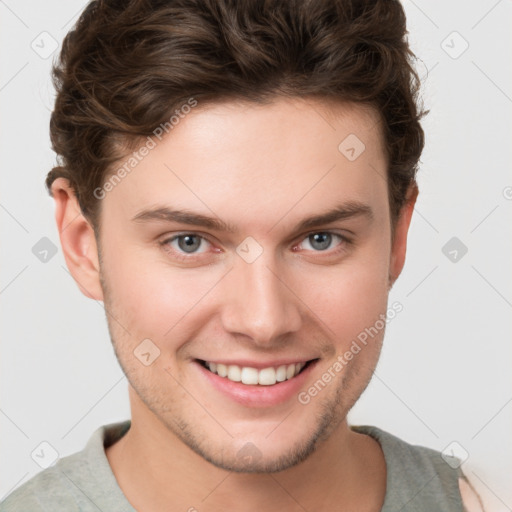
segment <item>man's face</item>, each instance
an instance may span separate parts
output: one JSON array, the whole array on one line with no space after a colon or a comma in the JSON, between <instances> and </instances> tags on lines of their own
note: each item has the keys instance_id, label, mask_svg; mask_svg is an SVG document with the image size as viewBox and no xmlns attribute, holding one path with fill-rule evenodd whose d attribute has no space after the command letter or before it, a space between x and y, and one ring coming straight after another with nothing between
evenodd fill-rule
<instances>
[{"instance_id":1,"label":"man's face","mask_svg":"<svg viewBox=\"0 0 512 512\"><path fill-rule=\"evenodd\" d=\"M359 335L386 314L392 259L391 233L384 153L377 116L365 109L296 99L262 105L227 103L194 108L101 202L101 277L109 328L116 353L132 387L132 413L160 423L200 455L221 468L242 471L282 470L304 460L320 442L345 423L346 414L366 387L379 356L384 329L380 329L341 370L333 371L333 365ZM187 224L146 213L158 209L180 210L219 220L233 228L233 232L196 224ZM241 370L243 380L258 378L267 384L243 384L211 372L202 361L228 365L233 379L240 378L238 367L275 368L261 372ZM306 219L339 208L349 212L339 220L297 228ZM330 367L332 379L307 401L303 396ZM294 377L289 364L313 361ZM284 377L284 364L290 380L268 384Z\"/></svg>"}]
</instances>

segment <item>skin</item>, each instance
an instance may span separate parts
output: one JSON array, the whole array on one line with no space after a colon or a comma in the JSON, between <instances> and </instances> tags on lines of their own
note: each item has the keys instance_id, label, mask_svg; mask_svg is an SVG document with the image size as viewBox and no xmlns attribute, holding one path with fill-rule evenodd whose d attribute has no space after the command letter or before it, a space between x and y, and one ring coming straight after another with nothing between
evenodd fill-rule
<instances>
[{"instance_id":1,"label":"skin","mask_svg":"<svg viewBox=\"0 0 512 512\"><path fill-rule=\"evenodd\" d=\"M261 408L245 407L204 383L193 359L213 360L319 359L301 390L307 390L347 350L360 332L373 325L388 308L388 292L404 266L407 234L418 189L412 186L392 236L386 177L387 166L379 118L370 108L310 99L277 99L268 105L228 102L196 106L101 202L101 231L98 236L81 212L69 183L60 177L51 187L56 203L56 219L68 268L85 296L104 302L112 342L129 382L132 425L126 436L105 451L122 491L137 510L224 510L229 507L244 511L269 510L380 510L385 495L386 467L378 442L349 428L345 416L367 386L379 358L384 332L383 328L307 406L299 403L296 396L276 406ZM190 210L234 225L236 234L161 220L132 221L139 212L158 205ZM372 212L297 232L294 227L303 219L349 201L366 204ZM177 240L164 246L158 244L176 234L198 234L205 238L194 254L187 254ZM355 161L349 161L337 147L350 134L355 134L367 147ZM150 366L143 365L133 352L148 337L161 352ZM250 235L264 251L253 263L247 263L235 250ZM309 234L333 232L330 245L322 251ZM237 454L248 442L256 446L260 456L247 460Z\"/></svg>"}]
</instances>

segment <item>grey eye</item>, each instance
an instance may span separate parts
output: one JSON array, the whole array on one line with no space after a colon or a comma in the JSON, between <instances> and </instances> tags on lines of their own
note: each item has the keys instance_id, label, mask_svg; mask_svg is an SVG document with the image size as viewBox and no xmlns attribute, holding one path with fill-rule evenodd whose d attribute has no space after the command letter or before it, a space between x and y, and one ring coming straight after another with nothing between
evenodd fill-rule
<instances>
[{"instance_id":1,"label":"grey eye","mask_svg":"<svg viewBox=\"0 0 512 512\"><path fill-rule=\"evenodd\" d=\"M178 241L178 245L181 250L187 253L193 253L199 248L201 244L202 238L197 235L189 234L185 235L181 235L176 237Z\"/></svg>"},{"instance_id":2,"label":"grey eye","mask_svg":"<svg viewBox=\"0 0 512 512\"><path fill-rule=\"evenodd\" d=\"M325 232L326 233L320 232L322 233L316 233L308 236L308 239L312 247L316 249L321 251L327 249L331 245L332 239L332 234Z\"/></svg>"}]
</instances>

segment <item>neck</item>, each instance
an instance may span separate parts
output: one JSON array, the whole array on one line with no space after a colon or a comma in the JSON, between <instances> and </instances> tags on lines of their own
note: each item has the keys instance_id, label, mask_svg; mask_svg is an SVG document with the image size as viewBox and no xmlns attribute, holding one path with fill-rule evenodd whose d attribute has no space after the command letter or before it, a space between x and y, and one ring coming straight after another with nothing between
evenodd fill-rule
<instances>
[{"instance_id":1,"label":"neck","mask_svg":"<svg viewBox=\"0 0 512 512\"><path fill-rule=\"evenodd\" d=\"M229 472L213 465L194 452L162 424L151 411L132 407L132 426L122 439L105 450L106 454L119 485L130 503L140 512L166 510L198 510L219 511L232 508L236 499L236 509L243 512L285 510L379 510L384 500L386 475L385 461L379 444L368 436L353 432L344 420L317 448L305 461L286 470L275 473L261 474Z\"/></svg>"}]
</instances>

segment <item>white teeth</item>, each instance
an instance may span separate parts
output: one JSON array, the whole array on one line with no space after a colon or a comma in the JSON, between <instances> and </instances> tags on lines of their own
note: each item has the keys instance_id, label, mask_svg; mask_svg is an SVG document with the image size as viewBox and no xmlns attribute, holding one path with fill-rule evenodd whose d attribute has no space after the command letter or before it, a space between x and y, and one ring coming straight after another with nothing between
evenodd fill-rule
<instances>
[{"instance_id":1,"label":"white teeth","mask_svg":"<svg viewBox=\"0 0 512 512\"><path fill-rule=\"evenodd\" d=\"M272 385L276 383L276 372L274 368L270 367L271 368L267 368L260 370L258 377L258 383L261 385Z\"/></svg>"},{"instance_id":2,"label":"white teeth","mask_svg":"<svg viewBox=\"0 0 512 512\"><path fill-rule=\"evenodd\" d=\"M258 384L258 370L253 368L247 367L243 367L241 370L241 380L243 384L250 385L254 385Z\"/></svg>"},{"instance_id":3,"label":"white teeth","mask_svg":"<svg viewBox=\"0 0 512 512\"><path fill-rule=\"evenodd\" d=\"M213 372L234 382L241 382L247 385L261 385L268 386L291 379L302 370L306 363L294 363L287 365L282 365L275 368L270 367L259 370L251 367L241 367L237 365L227 365L220 363L216 363L206 362L206 366Z\"/></svg>"},{"instance_id":4,"label":"white teeth","mask_svg":"<svg viewBox=\"0 0 512 512\"><path fill-rule=\"evenodd\" d=\"M286 380L286 365L282 365L278 367L276 371L276 378L277 382L281 382Z\"/></svg>"},{"instance_id":5,"label":"white teeth","mask_svg":"<svg viewBox=\"0 0 512 512\"><path fill-rule=\"evenodd\" d=\"M228 368L227 376L229 380L231 380L235 382L239 382L242 380L241 375L241 370L239 366L235 365L229 365Z\"/></svg>"},{"instance_id":6,"label":"white teeth","mask_svg":"<svg viewBox=\"0 0 512 512\"><path fill-rule=\"evenodd\" d=\"M227 366L223 364L219 363L217 365L217 374L222 377L226 377L227 375Z\"/></svg>"}]
</instances>

